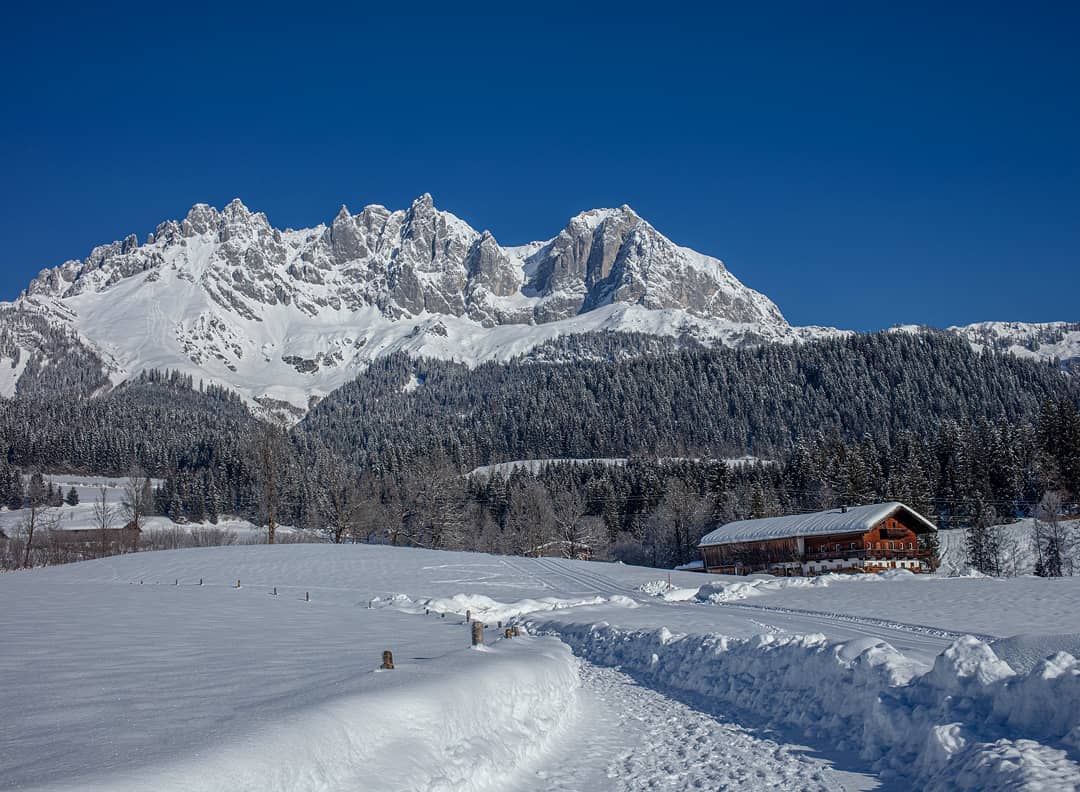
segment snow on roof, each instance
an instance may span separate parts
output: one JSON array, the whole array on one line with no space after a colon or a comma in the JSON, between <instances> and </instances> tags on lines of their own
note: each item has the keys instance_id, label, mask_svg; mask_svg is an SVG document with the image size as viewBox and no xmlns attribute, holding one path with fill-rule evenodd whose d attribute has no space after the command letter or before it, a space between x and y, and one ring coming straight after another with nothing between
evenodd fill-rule
<instances>
[{"instance_id":1,"label":"snow on roof","mask_svg":"<svg viewBox=\"0 0 1080 792\"><path fill-rule=\"evenodd\" d=\"M937 531L936 526L909 507L899 502L886 503L849 507L845 511L839 508L815 513L790 515L732 522L724 525L701 538L698 547L716 545L820 535L865 532L895 512L902 509L909 513L928 531Z\"/></svg>"}]
</instances>

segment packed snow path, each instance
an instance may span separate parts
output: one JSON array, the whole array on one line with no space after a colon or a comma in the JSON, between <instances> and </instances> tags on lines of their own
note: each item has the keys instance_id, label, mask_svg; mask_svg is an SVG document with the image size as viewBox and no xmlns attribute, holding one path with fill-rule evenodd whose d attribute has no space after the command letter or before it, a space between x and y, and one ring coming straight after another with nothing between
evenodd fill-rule
<instances>
[{"instance_id":1,"label":"packed snow path","mask_svg":"<svg viewBox=\"0 0 1080 792\"><path fill-rule=\"evenodd\" d=\"M743 790L830 790L875 787L873 779L837 773L821 762L773 740L713 716L638 683L622 671L585 662L581 665L580 715L544 758L517 783L507 788L512 792L593 792L600 790L619 792L738 789Z\"/></svg>"}]
</instances>

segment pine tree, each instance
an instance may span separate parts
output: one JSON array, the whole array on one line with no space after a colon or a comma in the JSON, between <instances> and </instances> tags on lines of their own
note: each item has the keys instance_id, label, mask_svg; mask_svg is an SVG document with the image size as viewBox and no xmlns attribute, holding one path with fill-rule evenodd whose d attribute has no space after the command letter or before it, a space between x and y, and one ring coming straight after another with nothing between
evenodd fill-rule
<instances>
[{"instance_id":1,"label":"pine tree","mask_svg":"<svg viewBox=\"0 0 1080 792\"><path fill-rule=\"evenodd\" d=\"M70 506L75 506L79 504L79 495L77 491L73 485L69 490L65 499L66 503Z\"/></svg>"}]
</instances>

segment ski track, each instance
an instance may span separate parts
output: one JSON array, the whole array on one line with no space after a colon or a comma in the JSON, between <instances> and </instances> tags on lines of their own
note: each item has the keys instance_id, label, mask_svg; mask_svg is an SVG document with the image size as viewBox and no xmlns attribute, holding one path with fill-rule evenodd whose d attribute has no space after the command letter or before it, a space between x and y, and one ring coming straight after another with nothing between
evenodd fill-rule
<instances>
[{"instance_id":1,"label":"ski track","mask_svg":"<svg viewBox=\"0 0 1080 792\"><path fill-rule=\"evenodd\" d=\"M641 685L617 668L600 667L582 660L579 714L566 732L533 767L522 769L520 780L505 787L512 792L637 792L641 790L719 790L723 789L840 790L846 787L828 766L767 737L760 736Z\"/></svg>"},{"instance_id":2,"label":"ski track","mask_svg":"<svg viewBox=\"0 0 1080 792\"><path fill-rule=\"evenodd\" d=\"M770 612L808 618L819 622L844 622L880 628L895 632L903 632L940 639L949 642L954 641L966 635L970 635L988 643L996 640L1000 637L972 632L957 632L938 628L912 624L883 619L831 612L815 611L778 606L725 602L718 604L724 607Z\"/></svg>"},{"instance_id":3,"label":"ski track","mask_svg":"<svg viewBox=\"0 0 1080 792\"><path fill-rule=\"evenodd\" d=\"M544 558L533 559L541 569L550 574L558 576L569 582L586 587L587 591L583 593L609 594L614 591L630 596L636 599L641 597L640 591L619 584L604 575L576 569L571 570L568 564L559 564L554 559Z\"/></svg>"}]
</instances>

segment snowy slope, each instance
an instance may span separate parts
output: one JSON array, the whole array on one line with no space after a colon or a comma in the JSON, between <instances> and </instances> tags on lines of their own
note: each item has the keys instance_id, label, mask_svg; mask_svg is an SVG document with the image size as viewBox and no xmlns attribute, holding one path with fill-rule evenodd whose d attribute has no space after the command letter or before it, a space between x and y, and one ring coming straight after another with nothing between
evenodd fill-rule
<instances>
[{"instance_id":1,"label":"snowy slope","mask_svg":"<svg viewBox=\"0 0 1080 792\"><path fill-rule=\"evenodd\" d=\"M1080 361L1080 323L1059 321L1030 323L1016 322L988 321L962 326L950 326L945 331L963 337L977 350L987 350L1012 354L1017 357L1048 361L1056 360L1064 364ZM928 329L917 325L901 325L892 329L901 332L920 332Z\"/></svg>"},{"instance_id":2,"label":"snowy slope","mask_svg":"<svg viewBox=\"0 0 1080 792\"><path fill-rule=\"evenodd\" d=\"M905 575L779 581L748 601L715 596L754 580L672 572L671 585L691 596L671 599L656 570L610 564L361 546L282 545L142 553L0 576L0 600L21 605L0 610L0 673L20 684L0 686L0 788L69 790L620 789L667 788L823 789L872 788L876 777L899 788L1070 789L1080 783L1080 668L1060 638L1079 635L1080 581L943 579ZM488 652L468 650L464 610L488 623L515 617L538 637L498 641L498 629L487 629ZM376 671L383 649L394 650L398 669ZM995 646L1018 664L1014 668L995 654Z\"/></svg>"},{"instance_id":3,"label":"snowy slope","mask_svg":"<svg viewBox=\"0 0 1080 792\"><path fill-rule=\"evenodd\" d=\"M473 363L509 359L561 335L599 331L631 331L733 345L808 339L839 332L821 328L791 328L769 298L744 286L718 260L675 245L627 207L582 212L551 240L506 248L453 215L436 209L426 194L403 211L372 205L353 216L344 206L330 224L299 230L280 230L236 200L221 210L196 204L182 221L165 221L141 244L134 236L94 249L87 258L42 271L15 304L0 305L0 395L12 393L28 356L55 347L26 332L29 317L63 329L71 343L82 343L98 354L114 384L146 368L174 368L203 380L231 386L250 398L286 401L299 409L350 379L371 359L396 351Z\"/></svg>"},{"instance_id":4,"label":"snowy slope","mask_svg":"<svg viewBox=\"0 0 1080 792\"><path fill-rule=\"evenodd\" d=\"M1058 360L1064 362L1080 359L1080 323L1055 322L1033 323L1005 322L983 322L964 326L947 328L951 332L960 335L970 341L974 347L1005 351L1017 356L1046 360Z\"/></svg>"}]
</instances>

